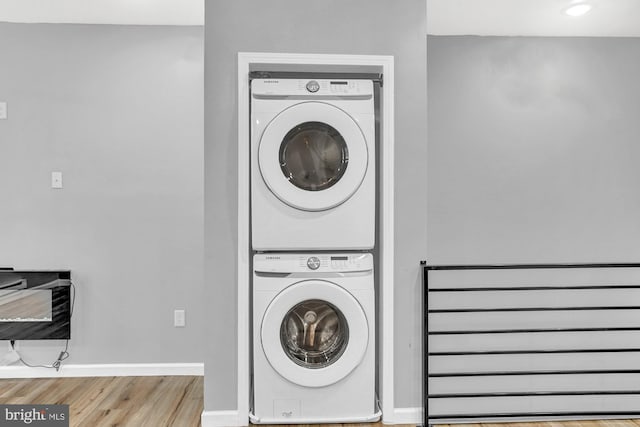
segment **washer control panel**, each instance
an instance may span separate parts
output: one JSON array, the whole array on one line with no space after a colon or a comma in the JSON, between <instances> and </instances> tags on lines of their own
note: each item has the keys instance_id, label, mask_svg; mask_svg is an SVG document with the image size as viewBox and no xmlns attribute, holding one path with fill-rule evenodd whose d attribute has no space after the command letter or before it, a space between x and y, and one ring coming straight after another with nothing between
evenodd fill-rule
<instances>
[{"instance_id":1,"label":"washer control panel","mask_svg":"<svg viewBox=\"0 0 640 427\"><path fill-rule=\"evenodd\" d=\"M353 264L359 265L360 263L356 257L355 259L348 256L331 256L330 259L331 268L335 270L349 269Z\"/></svg>"},{"instance_id":2,"label":"washer control panel","mask_svg":"<svg viewBox=\"0 0 640 427\"><path fill-rule=\"evenodd\" d=\"M373 269L373 256L369 253L349 253L327 254L258 254L254 255L254 271L266 273L320 273L333 272L344 273L351 272L368 271Z\"/></svg>"}]
</instances>

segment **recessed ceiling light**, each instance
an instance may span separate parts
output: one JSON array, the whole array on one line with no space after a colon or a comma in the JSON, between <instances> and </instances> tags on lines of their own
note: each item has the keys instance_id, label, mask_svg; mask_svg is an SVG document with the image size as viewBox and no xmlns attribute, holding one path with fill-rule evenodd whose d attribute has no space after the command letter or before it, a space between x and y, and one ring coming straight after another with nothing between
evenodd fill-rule
<instances>
[{"instance_id":1,"label":"recessed ceiling light","mask_svg":"<svg viewBox=\"0 0 640 427\"><path fill-rule=\"evenodd\" d=\"M577 3L567 8L564 12L568 15L574 17L578 17L583 15L590 11L593 7L589 4L585 3Z\"/></svg>"}]
</instances>

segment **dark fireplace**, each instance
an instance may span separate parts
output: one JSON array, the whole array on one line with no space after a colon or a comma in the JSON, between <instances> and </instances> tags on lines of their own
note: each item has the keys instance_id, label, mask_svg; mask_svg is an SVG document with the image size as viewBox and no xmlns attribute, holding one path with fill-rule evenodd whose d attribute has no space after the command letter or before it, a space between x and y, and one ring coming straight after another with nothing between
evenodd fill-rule
<instances>
[{"instance_id":1,"label":"dark fireplace","mask_svg":"<svg viewBox=\"0 0 640 427\"><path fill-rule=\"evenodd\" d=\"M53 339L70 339L70 322L72 301L70 271L26 271L0 270L0 340L30 340Z\"/></svg>"}]
</instances>

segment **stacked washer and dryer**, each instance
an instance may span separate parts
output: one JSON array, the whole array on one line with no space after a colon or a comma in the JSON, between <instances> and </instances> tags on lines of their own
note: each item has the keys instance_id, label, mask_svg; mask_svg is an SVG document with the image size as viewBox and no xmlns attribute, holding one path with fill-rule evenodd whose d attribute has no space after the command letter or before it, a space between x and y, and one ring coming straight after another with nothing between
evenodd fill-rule
<instances>
[{"instance_id":1,"label":"stacked washer and dryer","mask_svg":"<svg viewBox=\"0 0 640 427\"><path fill-rule=\"evenodd\" d=\"M272 424L354 422L376 421L379 417L376 399L375 291L373 250L376 230L376 182L374 85L371 79L339 79L272 78L251 80L251 236L253 252L252 313L253 341L252 422Z\"/></svg>"}]
</instances>

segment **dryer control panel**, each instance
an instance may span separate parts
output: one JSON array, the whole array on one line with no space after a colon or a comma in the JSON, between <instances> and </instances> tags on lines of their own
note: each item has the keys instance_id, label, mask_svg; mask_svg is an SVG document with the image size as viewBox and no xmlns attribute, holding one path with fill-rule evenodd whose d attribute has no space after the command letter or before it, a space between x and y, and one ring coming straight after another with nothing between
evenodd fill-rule
<instances>
[{"instance_id":1,"label":"dryer control panel","mask_svg":"<svg viewBox=\"0 0 640 427\"><path fill-rule=\"evenodd\" d=\"M322 253L318 254L311 253L307 254L256 254L254 257L254 271L260 273L300 273L305 272L324 273L328 272L341 273L367 271L373 270L373 256L369 253L348 253L328 254Z\"/></svg>"},{"instance_id":2,"label":"dryer control panel","mask_svg":"<svg viewBox=\"0 0 640 427\"><path fill-rule=\"evenodd\" d=\"M253 79L251 85L251 91L253 96L258 98L265 97L323 97L332 96L360 98L367 99L373 96L374 90L372 80L340 79Z\"/></svg>"}]
</instances>

